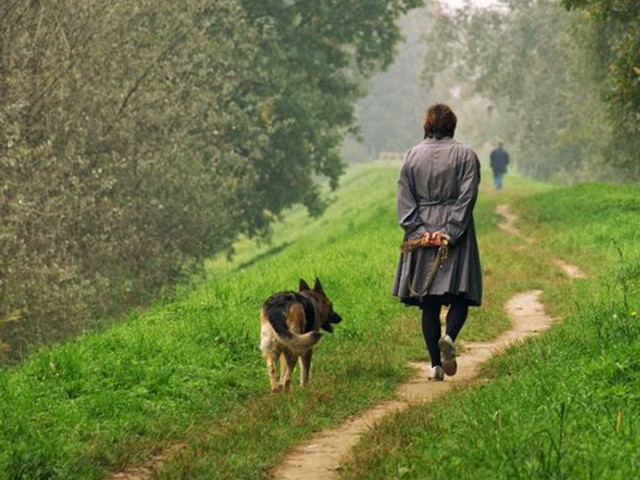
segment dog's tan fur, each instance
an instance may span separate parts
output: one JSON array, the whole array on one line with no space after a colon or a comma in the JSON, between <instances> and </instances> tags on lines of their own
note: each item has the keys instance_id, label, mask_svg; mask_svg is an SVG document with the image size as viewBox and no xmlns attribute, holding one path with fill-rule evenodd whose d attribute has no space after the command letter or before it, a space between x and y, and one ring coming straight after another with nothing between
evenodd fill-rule
<instances>
[{"instance_id":1,"label":"dog's tan fur","mask_svg":"<svg viewBox=\"0 0 640 480\"><path fill-rule=\"evenodd\" d=\"M276 393L283 389L289 390L295 363L299 360L301 371L301 385L306 385L309 378L313 348L323 336L319 329L333 331L332 325L341 321L340 316L333 311L332 303L327 297L317 277L313 289L310 288L304 280L300 280L299 292L280 292L271 296L261 308L261 349L266 361L272 392ZM276 362L279 357L281 366L279 380Z\"/></svg>"}]
</instances>

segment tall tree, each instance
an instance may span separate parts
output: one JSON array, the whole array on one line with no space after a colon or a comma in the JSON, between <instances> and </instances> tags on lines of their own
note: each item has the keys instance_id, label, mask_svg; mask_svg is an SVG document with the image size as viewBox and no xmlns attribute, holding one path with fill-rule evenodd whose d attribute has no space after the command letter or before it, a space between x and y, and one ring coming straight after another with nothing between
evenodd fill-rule
<instances>
[{"instance_id":1,"label":"tall tree","mask_svg":"<svg viewBox=\"0 0 640 480\"><path fill-rule=\"evenodd\" d=\"M221 0L212 5L196 1L184 2L179 10L170 2L116 0L108 3L89 0L10 2L0 12L0 64L2 69L0 109L0 209L3 219L0 229L0 319L0 327L14 343L40 341L40 337L57 338L82 328L90 313L111 312L140 302L174 280L185 264L229 247L238 232L247 227L244 214L256 175L252 162L260 148L262 135L251 115L228 93L248 90L257 35L246 23L242 9L233 0Z\"/></svg>"},{"instance_id":2,"label":"tall tree","mask_svg":"<svg viewBox=\"0 0 640 480\"><path fill-rule=\"evenodd\" d=\"M581 12L580 21L582 27L577 32L576 39L585 53L587 68L592 76L601 86L601 93L610 107L610 113L613 125L613 135L614 141L608 150L609 155L617 159L617 163L636 176L640 176L640 162L636 153L640 150L640 2L633 0L563 0L562 4L569 10L574 9Z\"/></svg>"},{"instance_id":3,"label":"tall tree","mask_svg":"<svg viewBox=\"0 0 640 480\"><path fill-rule=\"evenodd\" d=\"M323 209L319 177L325 177L335 187L343 167L337 151L345 131L353 127L353 103L360 93L360 79L390 62L399 33L394 20L420 0L379 0L363 2L299 1L184 0L178 8L169 0L38 0L5 2L0 8L0 229L0 344L7 341L13 354L25 342L59 338L85 328L92 314L110 312L143 302L176 280L184 269L216 253L228 251L239 234L264 235L284 207L303 202L313 214Z\"/></svg>"},{"instance_id":4,"label":"tall tree","mask_svg":"<svg viewBox=\"0 0 640 480\"><path fill-rule=\"evenodd\" d=\"M269 0L257 3L249 0L242 0L254 27L261 29L262 39L255 71L264 72L254 86L260 96L271 101L264 104L260 118L271 127L270 143L260 164L261 187L257 190L265 208L277 214L285 207L301 199L311 213L319 213L324 207L315 178L319 176L327 179L334 188L344 168L339 149L346 132L352 132L356 129L354 103L364 92L360 83L377 69L386 67L391 62L400 33L396 21L401 14L421 4L423 0L375 0L359 1L321 0L315 1Z\"/></svg>"},{"instance_id":5,"label":"tall tree","mask_svg":"<svg viewBox=\"0 0 640 480\"><path fill-rule=\"evenodd\" d=\"M578 14L565 11L552 1L513 0L505 3L507 8L494 10L469 9L442 17L429 37L429 56L441 59L426 65L425 79L432 79L444 65L454 65L458 78L470 84L473 92L484 96L493 102L492 116L509 120L501 122L504 128L500 136L512 145L517 166L523 172L540 178L573 181L586 178L615 179L629 179L638 174L621 168L618 160L624 157L624 146L611 141L616 126L607 115L598 91L598 79L584 71L592 71L585 64L584 46L576 39L579 21Z\"/></svg>"}]
</instances>

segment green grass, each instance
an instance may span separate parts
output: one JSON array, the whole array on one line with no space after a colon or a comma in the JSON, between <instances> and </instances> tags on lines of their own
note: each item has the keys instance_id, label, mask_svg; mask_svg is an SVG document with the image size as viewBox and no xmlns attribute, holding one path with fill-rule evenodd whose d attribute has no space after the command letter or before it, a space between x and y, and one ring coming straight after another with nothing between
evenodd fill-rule
<instances>
[{"instance_id":1,"label":"green grass","mask_svg":"<svg viewBox=\"0 0 640 480\"><path fill-rule=\"evenodd\" d=\"M509 201L520 215L522 232L537 240L519 251L519 255L534 255L539 264L550 270L549 257L559 257L578 265L591 275L589 280L552 282L540 277L537 287L543 289L546 310L565 319L552 330L489 362L483 372L485 381L480 388L463 390L449 397L449 401L415 408L391 418L369 434L357 448L355 459L345 469L343 478L373 478L564 479L637 478L640 467L640 326L636 313L640 308L638 231L640 227L640 192L639 188L595 184L564 188L549 188L532 195L521 195L516 187L511 190Z\"/></svg>"},{"instance_id":2,"label":"green grass","mask_svg":"<svg viewBox=\"0 0 640 480\"><path fill-rule=\"evenodd\" d=\"M204 457L227 477L253 478L292 443L308 433L341 420L377 400L392 395L395 384L409 374L405 358L423 355L413 321L406 320L406 311L389 297L400 234L393 218L396 168L379 167L354 169L344 179L342 191L326 215L315 221L296 210L275 233L272 244L260 247L241 241L235 262L212 261L209 280L194 291L185 290L180 301L152 308L143 315L133 314L117 326L38 353L20 367L0 372L0 476L8 478L99 478L126 465L141 462L152 453L182 440L210 452ZM263 301L276 290L295 289L301 276L311 281L317 274L344 319L334 335L327 335L318 348L312 372L312 386L304 391L298 387L284 400L270 397L265 365L258 350L259 330L258 311ZM167 470L190 469L195 475L201 461L197 460L188 465L167 465ZM279 442L280 428L286 428L288 442ZM203 478L209 478L206 464L201 467ZM263 425L267 432L255 435Z\"/></svg>"},{"instance_id":3,"label":"green grass","mask_svg":"<svg viewBox=\"0 0 640 480\"><path fill-rule=\"evenodd\" d=\"M328 212L319 219L310 219L302 209L293 209L275 229L271 244L257 245L246 240L238 242L235 260L215 259L208 266L208 279L195 289L186 287L177 301L128 317L116 326L37 353L19 367L0 372L0 479L97 479L182 441L188 447L156 469L155 478L237 478L260 478L296 443L393 394L397 384L411 374L406 361L426 358L419 329L417 311L400 306L389 294L402 233L395 220L395 167L368 165L350 169ZM593 435L615 450L613 457L637 462L638 443L630 440L637 433L638 411L632 405L638 381L636 329L627 332L629 312L637 306L638 238L629 222L637 228L637 189L592 185L566 189L533 183L510 176L507 189L499 194L491 191L486 174L475 216L483 262L485 294L483 307L472 311L462 339L488 339L510 325L502 306L513 293L533 288L543 288L548 310L567 320L549 334L492 362L484 372L489 382L480 389L454 395L433 414L433 409L415 408L372 433L344 474L364 478L438 478L455 472L497 468L487 461L497 440L506 470L497 470L497 477L510 478L509 462L522 465L522 472L570 472L571 455L593 454L594 446L576 448L566 441L555 458L553 447L559 439L584 434L582 421L602 425ZM275 290L294 289L302 276L311 282L318 275L344 321L316 349L310 385L305 390L295 385L290 395L270 395L265 366L258 349L260 304ZM522 242L497 230L496 204L507 202L522 216L522 230L539 241L523 249ZM595 277L589 281L571 282L545 259L553 255L575 262ZM451 471L432 473L432 457L444 454L451 459ZM623 422L614 436L606 430L613 416L616 423L621 410ZM578 408L581 404L597 406L592 413ZM522 445L538 445L528 457ZM576 394L580 382L586 385L583 398ZM596 466L608 464L595 455ZM501 426L488 431L485 424Z\"/></svg>"}]
</instances>

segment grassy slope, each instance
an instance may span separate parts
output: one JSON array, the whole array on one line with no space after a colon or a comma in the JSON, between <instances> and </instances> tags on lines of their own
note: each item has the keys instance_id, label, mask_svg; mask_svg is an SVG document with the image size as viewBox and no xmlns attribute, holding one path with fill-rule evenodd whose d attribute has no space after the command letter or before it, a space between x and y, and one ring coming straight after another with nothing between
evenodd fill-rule
<instances>
[{"instance_id":1,"label":"grassy slope","mask_svg":"<svg viewBox=\"0 0 640 480\"><path fill-rule=\"evenodd\" d=\"M339 421L379 399L392 395L396 383L409 374L405 359L423 356L415 322L389 295L400 235L394 216L395 167L378 166L351 170L344 180L340 195L325 216L313 222L300 211L294 211L276 233L273 245L258 249L246 242L240 245L238 257L234 263L213 262L211 280L173 304L155 307L141 316L134 315L118 326L36 354L21 367L0 373L0 478L101 478L105 473L147 458L151 452L179 441L193 443L195 449L184 452L183 461L168 462L163 475L172 479L178 470L208 479L213 468L229 478L253 478L309 432ZM304 391L298 388L285 400L270 396L265 368L258 349L258 309L265 298L275 290L296 288L300 276L311 281L318 274L344 320L333 336L327 336L319 346L312 371L312 385ZM475 329L475 335L483 336L483 329ZM503 314L496 317L504 324Z\"/></svg>"},{"instance_id":2,"label":"grassy slope","mask_svg":"<svg viewBox=\"0 0 640 480\"><path fill-rule=\"evenodd\" d=\"M240 245L234 263L212 262L211 280L195 291L186 292L180 301L150 310L100 334L87 335L77 341L39 353L18 369L0 372L0 478L99 478L127 463L137 463L157 449L185 440L190 446L177 458L167 462L156 474L158 478L210 478L213 471L223 478L257 478L291 446L316 430L335 423L392 393L396 384L408 375L406 360L425 357L415 311L402 308L388 296L401 233L395 223L394 202L396 167L368 166L351 170L327 215L314 222L299 211L294 211L276 232L273 244L259 249L246 241ZM572 297L592 294L579 291L593 282L575 285L541 260L538 249L521 250L520 242L497 231L494 205L507 199L526 214L527 225L537 225L535 234L549 225L566 233L560 237L569 244L548 244L594 274L604 269L617 253L594 245L594 252L608 254L585 263L578 254L588 246L580 239L580 224L563 224L557 202L573 202L572 193L512 179L518 186L501 196L483 190L476 215L485 272L485 305L473 311L462 336L468 339L486 338L506 327L508 322L501 307L509 296L523 289L544 288L556 314L568 316L576 309ZM264 364L257 349L259 332L257 312L262 301L276 289L294 289L300 276L312 280L318 274L344 320L334 335L325 337L315 354L311 385L303 391L299 387L286 397L270 395ZM368 455L350 472L370 471L373 479L379 471L415 472L415 478L422 478L421 453L428 447L391 456L387 467ZM504 361L489 372L514 371L520 368L516 360ZM475 427L461 423L463 436L476 435ZM407 458L411 459L410 470L403 470ZM401 437L414 433L398 430ZM408 424L425 420L409 418Z\"/></svg>"},{"instance_id":3,"label":"grassy slope","mask_svg":"<svg viewBox=\"0 0 640 480\"><path fill-rule=\"evenodd\" d=\"M414 409L390 419L369 435L358 447L355 460L345 469L344 478L466 478L470 479L521 478L637 478L640 469L640 326L637 316L640 305L640 199L639 188L592 184L544 191L534 195L522 195L517 188L511 188L510 200L521 217L521 227L538 241L519 250L505 249L505 257L528 256L553 271L547 261L550 256L560 257L580 266L590 274L591 279L550 284L547 278L538 278L547 310L565 320L542 337L491 361L484 371L487 382L480 388L461 392L446 403ZM484 268L495 269L490 260ZM502 267L511 269L508 259Z\"/></svg>"}]
</instances>

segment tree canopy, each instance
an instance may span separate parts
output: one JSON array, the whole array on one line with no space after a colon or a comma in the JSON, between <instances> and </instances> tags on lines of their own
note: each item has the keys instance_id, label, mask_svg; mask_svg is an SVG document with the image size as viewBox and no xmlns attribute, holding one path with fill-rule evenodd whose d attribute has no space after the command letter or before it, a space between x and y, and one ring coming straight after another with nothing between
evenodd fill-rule
<instances>
[{"instance_id":1,"label":"tree canopy","mask_svg":"<svg viewBox=\"0 0 640 480\"><path fill-rule=\"evenodd\" d=\"M427 57L435 60L425 65L424 78L428 84L445 70L455 72L458 83L493 102L488 115L492 135L506 141L513 151L516 164L522 172L539 178L572 181L587 179L628 181L640 178L640 164L635 153L638 149L638 113L634 98L638 93L638 76L631 75L638 50L631 47L637 40L638 9L634 1L601 2L594 0L566 0L565 5L589 11L565 10L555 2L547 0L510 0L500 9L476 9L469 7L440 17L427 41Z\"/></svg>"},{"instance_id":2,"label":"tree canopy","mask_svg":"<svg viewBox=\"0 0 640 480\"><path fill-rule=\"evenodd\" d=\"M363 93L362 80L391 61L399 34L395 19L421 0L369 0L365 2L268 0L185 0L178 5L167 1L38 0L30 2L6 2L0 8L0 240L0 351L14 358L31 343L59 338L87 327L87 319L139 305L173 283L186 269L219 252L229 252L238 235L267 236L270 223L292 204L302 203L315 215L325 207L319 186L326 180L335 188L343 168L338 152L344 133L354 128L353 104Z\"/></svg>"},{"instance_id":3,"label":"tree canopy","mask_svg":"<svg viewBox=\"0 0 640 480\"><path fill-rule=\"evenodd\" d=\"M562 4L569 10L574 9L582 13L580 17L581 33L576 40L585 52L586 60L593 72L593 77L601 85L600 92L608 105L613 124L615 141L627 147L618 154L623 157L619 163L633 170L639 170L637 153L640 149L640 2L633 0L563 0ZM611 149L611 153L616 154L615 149Z\"/></svg>"}]
</instances>

